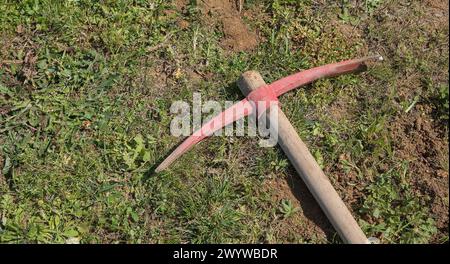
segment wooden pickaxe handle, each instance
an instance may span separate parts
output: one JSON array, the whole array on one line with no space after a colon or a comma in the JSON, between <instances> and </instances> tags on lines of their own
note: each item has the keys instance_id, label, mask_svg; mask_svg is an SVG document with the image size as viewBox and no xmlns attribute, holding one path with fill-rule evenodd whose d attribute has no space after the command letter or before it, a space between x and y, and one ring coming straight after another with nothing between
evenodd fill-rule
<instances>
[{"instance_id":1,"label":"wooden pickaxe handle","mask_svg":"<svg viewBox=\"0 0 450 264\"><path fill-rule=\"evenodd\" d=\"M306 146L297 133L295 129L281 109L277 105L271 107L278 107L278 126L274 126L278 131L278 142L288 158L305 183L336 230L344 242L355 244L368 244L369 242L367 238L334 188ZM267 84L257 71L247 71L242 75L238 81L238 86L246 97L252 91ZM273 108L269 108L269 112Z\"/></svg>"}]
</instances>

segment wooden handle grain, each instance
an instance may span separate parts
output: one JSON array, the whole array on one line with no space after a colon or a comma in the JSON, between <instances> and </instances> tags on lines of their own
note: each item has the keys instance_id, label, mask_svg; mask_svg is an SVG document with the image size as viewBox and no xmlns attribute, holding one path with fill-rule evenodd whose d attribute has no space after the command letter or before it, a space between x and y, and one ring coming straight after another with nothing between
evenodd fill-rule
<instances>
[{"instance_id":1,"label":"wooden handle grain","mask_svg":"<svg viewBox=\"0 0 450 264\"><path fill-rule=\"evenodd\" d=\"M313 157L282 110L278 108L278 126L269 125L275 129L278 129L278 143L301 177L338 233L345 243L358 244L365 244L369 243L367 238L334 188L331 183ZM259 73L254 71L249 71L242 74L237 84L246 97L252 91L266 84Z\"/></svg>"}]
</instances>

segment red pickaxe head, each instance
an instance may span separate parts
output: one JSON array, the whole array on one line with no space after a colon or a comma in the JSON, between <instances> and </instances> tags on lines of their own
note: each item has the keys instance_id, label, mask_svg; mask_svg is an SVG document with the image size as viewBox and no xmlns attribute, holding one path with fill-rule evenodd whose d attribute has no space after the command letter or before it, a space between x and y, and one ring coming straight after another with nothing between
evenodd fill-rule
<instances>
[{"instance_id":1,"label":"red pickaxe head","mask_svg":"<svg viewBox=\"0 0 450 264\"><path fill-rule=\"evenodd\" d=\"M372 60L380 60L384 59L380 55L376 55L357 59L353 59L331 64L324 65L296 73L276 81L268 85L259 88L249 93L246 98L227 109L206 123L198 130L190 136L180 145L156 168L155 173L164 170L178 158L195 145L218 130L244 117L249 115L254 111L262 112L266 109L256 108L254 103L263 101L268 102L277 102L277 97L291 90L314 81L321 78L335 76L343 74L363 71L366 69L365 62ZM270 105L266 103L266 108Z\"/></svg>"}]
</instances>

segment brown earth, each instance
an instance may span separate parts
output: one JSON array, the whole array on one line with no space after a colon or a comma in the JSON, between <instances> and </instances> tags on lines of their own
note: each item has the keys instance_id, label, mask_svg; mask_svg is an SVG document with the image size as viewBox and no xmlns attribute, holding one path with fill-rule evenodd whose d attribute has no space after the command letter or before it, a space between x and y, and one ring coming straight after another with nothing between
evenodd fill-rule
<instances>
[{"instance_id":1,"label":"brown earth","mask_svg":"<svg viewBox=\"0 0 450 264\"><path fill-rule=\"evenodd\" d=\"M335 236L335 232L332 226L308 189L298 175L293 171L285 177L276 177L273 179L265 181L263 187L267 192L271 193L276 204L281 204L282 199L291 201L294 207L301 209L289 218L276 220L277 226L274 228L278 243L298 243L299 239L303 241L310 240L314 243L324 243L328 240L333 240Z\"/></svg>"},{"instance_id":2,"label":"brown earth","mask_svg":"<svg viewBox=\"0 0 450 264\"><path fill-rule=\"evenodd\" d=\"M7 36L0 36L0 54L8 54L10 50L15 49L19 49L25 56L21 59L12 60L6 61L0 61L0 69L5 71L4 75L13 75L10 69L10 65L15 65L18 67L21 84L26 85L27 89L32 89L32 80L36 73L36 68L38 44L32 41L30 35L31 37L32 32L27 32L19 25L16 30L17 34L14 38L10 38ZM5 83L12 86L20 83L10 83L16 78L1 78Z\"/></svg>"},{"instance_id":3,"label":"brown earth","mask_svg":"<svg viewBox=\"0 0 450 264\"><path fill-rule=\"evenodd\" d=\"M420 195L425 195L431 197L431 212L439 230L444 233L448 233L448 219L449 205L445 198L449 196L449 178L448 167L449 161L448 154L448 140L439 132L440 128L433 121L431 117L431 108L427 105L418 105L416 110L407 115L398 116L391 122L390 129L394 148L398 157L403 160L410 161L409 166L412 176L414 188Z\"/></svg>"},{"instance_id":4,"label":"brown earth","mask_svg":"<svg viewBox=\"0 0 450 264\"><path fill-rule=\"evenodd\" d=\"M233 52L245 51L249 51L255 48L258 44L258 35L250 29L244 22L238 7L237 1L221 0L205 0L197 2L202 16L202 22L213 28L217 27L222 31L224 35L221 42L222 47ZM178 0L174 2L177 9L183 11L189 1L183 0Z\"/></svg>"}]
</instances>

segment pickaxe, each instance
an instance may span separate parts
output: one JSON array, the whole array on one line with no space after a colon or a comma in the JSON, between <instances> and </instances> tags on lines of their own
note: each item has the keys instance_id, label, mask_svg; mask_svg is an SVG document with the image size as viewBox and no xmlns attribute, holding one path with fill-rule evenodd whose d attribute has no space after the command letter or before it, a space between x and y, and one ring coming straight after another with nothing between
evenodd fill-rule
<instances>
[{"instance_id":1,"label":"pickaxe","mask_svg":"<svg viewBox=\"0 0 450 264\"><path fill-rule=\"evenodd\" d=\"M278 96L298 87L312 82L320 78L363 71L367 68L365 62L372 60L383 60L381 56L377 55L358 59L349 60L317 67L296 73L267 85L259 73L255 71L248 71L242 74L237 84L246 98L235 104L207 122L198 130L191 135L181 144L154 170L159 172L165 169L179 157L199 142L223 127L256 111L261 111L255 104L262 101L271 102L277 102ZM287 118L277 104L271 104L262 111L272 111L275 106L278 113L278 124L275 128L278 134L278 142L281 147L301 177L344 242L363 244L369 243L367 238L336 191Z\"/></svg>"}]
</instances>

